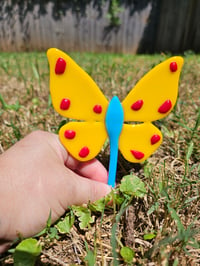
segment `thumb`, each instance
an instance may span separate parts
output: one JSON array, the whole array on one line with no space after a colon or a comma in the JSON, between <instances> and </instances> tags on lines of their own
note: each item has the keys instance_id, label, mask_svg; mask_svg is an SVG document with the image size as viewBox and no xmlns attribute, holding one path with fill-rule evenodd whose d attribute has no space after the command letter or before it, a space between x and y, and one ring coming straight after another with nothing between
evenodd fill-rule
<instances>
[{"instance_id":1,"label":"thumb","mask_svg":"<svg viewBox=\"0 0 200 266\"><path fill-rule=\"evenodd\" d=\"M79 191L77 199L77 204L84 203L88 203L88 201L94 202L95 201L105 196L111 192L111 187L108 185L104 183L93 180L86 178L79 177L79 186L77 186L77 187Z\"/></svg>"},{"instance_id":2,"label":"thumb","mask_svg":"<svg viewBox=\"0 0 200 266\"><path fill-rule=\"evenodd\" d=\"M93 202L103 197L112 191L110 186L104 183L93 180L86 178L83 177L75 173L69 169L67 172L65 167L65 178L62 178L62 182L59 182L59 193L60 201L62 205L66 210L68 206L73 205L81 205L90 201Z\"/></svg>"}]
</instances>

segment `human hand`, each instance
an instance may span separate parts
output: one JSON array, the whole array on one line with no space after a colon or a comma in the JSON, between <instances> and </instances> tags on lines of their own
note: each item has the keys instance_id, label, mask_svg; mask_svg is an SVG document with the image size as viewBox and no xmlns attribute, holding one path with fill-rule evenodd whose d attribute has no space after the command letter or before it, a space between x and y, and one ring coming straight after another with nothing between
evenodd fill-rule
<instances>
[{"instance_id":1,"label":"human hand","mask_svg":"<svg viewBox=\"0 0 200 266\"><path fill-rule=\"evenodd\" d=\"M57 135L51 133L40 131L35 131L30 134L10 148L0 156L0 249L0 253L6 250L11 242L20 234L24 237L28 237L40 232L45 226L51 209L52 224L62 215L70 205L78 205L99 199L110 192L110 188L107 184L107 171L97 159L84 163L76 160L70 156L60 143Z\"/></svg>"}]
</instances>

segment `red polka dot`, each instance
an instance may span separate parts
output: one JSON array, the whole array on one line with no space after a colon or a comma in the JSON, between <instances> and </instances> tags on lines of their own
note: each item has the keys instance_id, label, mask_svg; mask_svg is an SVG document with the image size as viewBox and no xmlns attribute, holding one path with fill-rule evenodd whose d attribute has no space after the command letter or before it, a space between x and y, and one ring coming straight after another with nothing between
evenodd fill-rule
<instances>
[{"instance_id":1,"label":"red polka dot","mask_svg":"<svg viewBox=\"0 0 200 266\"><path fill-rule=\"evenodd\" d=\"M131 105L131 109L135 111L136 111L140 110L143 104L143 100L139 100L135 102Z\"/></svg>"},{"instance_id":2,"label":"red polka dot","mask_svg":"<svg viewBox=\"0 0 200 266\"><path fill-rule=\"evenodd\" d=\"M178 68L177 63L175 62L171 62L170 64L170 68L171 72L176 72Z\"/></svg>"},{"instance_id":3,"label":"red polka dot","mask_svg":"<svg viewBox=\"0 0 200 266\"><path fill-rule=\"evenodd\" d=\"M93 107L93 111L98 114L100 114L102 111L102 106L100 105L96 105Z\"/></svg>"},{"instance_id":4,"label":"red polka dot","mask_svg":"<svg viewBox=\"0 0 200 266\"><path fill-rule=\"evenodd\" d=\"M82 148L79 153L79 156L83 158L87 157L87 156L89 153L89 148L86 146Z\"/></svg>"},{"instance_id":5,"label":"red polka dot","mask_svg":"<svg viewBox=\"0 0 200 266\"><path fill-rule=\"evenodd\" d=\"M75 131L71 130L66 130L64 133L65 138L69 139L73 139L75 137L76 133Z\"/></svg>"},{"instance_id":6,"label":"red polka dot","mask_svg":"<svg viewBox=\"0 0 200 266\"><path fill-rule=\"evenodd\" d=\"M155 134L155 136L154 134L151 138L151 144L153 145L160 141L161 137L160 136Z\"/></svg>"},{"instance_id":7,"label":"red polka dot","mask_svg":"<svg viewBox=\"0 0 200 266\"><path fill-rule=\"evenodd\" d=\"M66 61L62 58L58 58L56 64L55 69L55 73L58 75L63 74L65 71L66 65Z\"/></svg>"},{"instance_id":8,"label":"red polka dot","mask_svg":"<svg viewBox=\"0 0 200 266\"><path fill-rule=\"evenodd\" d=\"M137 159L139 160L143 158L144 157L144 153L141 152L136 150L131 150L132 155Z\"/></svg>"},{"instance_id":9,"label":"red polka dot","mask_svg":"<svg viewBox=\"0 0 200 266\"><path fill-rule=\"evenodd\" d=\"M172 105L172 104L171 100L167 100L159 107L158 112L161 113L166 113L171 109Z\"/></svg>"},{"instance_id":10,"label":"red polka dot","mask_svg":"<svg viewBox=\"0 0 200 266\"><path fill-rule=\"evenodd\" d=\"M70 100L66 98L63 98L60 104L60 109L63 110L68 110L70 106Z\"/></svg>"}]
</instances>

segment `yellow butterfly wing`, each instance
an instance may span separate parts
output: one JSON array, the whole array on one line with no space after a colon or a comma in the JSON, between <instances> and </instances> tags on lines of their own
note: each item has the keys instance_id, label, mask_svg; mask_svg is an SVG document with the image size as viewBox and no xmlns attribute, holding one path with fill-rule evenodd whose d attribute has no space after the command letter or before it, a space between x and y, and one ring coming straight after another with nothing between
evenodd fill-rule
<instances>
[{"instance_id":1,"label":"yellow butterfly wing","mask_svg":"<svg viewBox=\"0 0 200 266\"><path fill-rule=\"evenodd\" d=\"M52 98L52 102L55 110L60 114L65 117L80 120L85 120L104 121L105 116L108 104L107 100L101 91L96 84L89 75L74 62L68 55L61 51L55 48L52 48L47 51L47 55L50 67L50 90Z\"/></svg>"},{"instance_id":2,"label":"yellow butterfly wing","mask_svg":"<svg viewBox=\"0 0 200 266\"><path fill-rule=\"evenodd\" d=\"M89 122L70 122L65 125L61 128L59 132L59 136L60 140L63 145L69 152L73 157L80 161L87 161L93 159L100 151L107 137L106 129L104 124L100 122L91 121Z\"/></svg>"},{"instance_id":3,"label":"yellow butterfly wing","mask_svg":"<svg viewBox=\"0 0 200 266\"><path fill-rule=\"evenodd\" d=\"M148 158L160 145L162 141L162 134L159 129L155 127L152 123L148 122L144 122L146 123L138 124L134 125L126 124L123 125L123 129L119 139L119 148L121 152L125 159L129 161L134 163L138 163L142 162Z\"/></svg>"},{"instance_id":4,"label":"yellow butterfly wing","mask_svg":"<svg viewBox=\"0 0 200 266\"><path fill-rule=\"evenodd\" d=\"M173 108L176 102L178 91L178 86L179 78L183 63L183 57L172 57L161 63L155 67L144 76L129 93L124 100L122 104L124 111L124 120L127 121L142 121L140 122L152 121L160 119L168 115Z\"/></svg>"}]
</instances>

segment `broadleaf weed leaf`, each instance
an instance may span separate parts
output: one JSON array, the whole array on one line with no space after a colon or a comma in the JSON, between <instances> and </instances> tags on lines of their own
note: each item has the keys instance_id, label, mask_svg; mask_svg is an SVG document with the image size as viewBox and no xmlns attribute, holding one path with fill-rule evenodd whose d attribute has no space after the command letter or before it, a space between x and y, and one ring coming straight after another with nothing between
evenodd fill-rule
<instances>
[{"instance_id":1,"label":"broadleaf weed leaf","mask_svg":"<svg viewBox=\"0 0 200 266\"><path fill-rule=\"evenodd\" d=\"M98 212L103 212L105 208L106 203L106 199L104 198L102 198L98 200L93 203L89 204L89 209L90 207L91 211Z\"/></svg>"},{"instance_id":2,"label":"broadleaf weed leaf","mask_svg":"<svg viewBox=\"0 0 200 266\"><path fill-rule=\"evenodd\" d=\"M134 175L126 175L128 176L124 176L121 182L120 189L121 192L131 196L142 197L144 197L146 193L146 191L145 186L143 181L136 176Z\"/></svg>"},{"instance_id":3,"label":"broadleaf weed leaf","mask_svg":"<svg viewBox=\"0 0 200 266\"><path fill-rule=\"evenodd\" d=\"M58 222L56 226L56 227L61 234L69 233L74 223L75 219L73 212L71 212L67 214L64 219Z\"/></svg>"},{"instance_id":4,"label":"broadleaf weed leaf","mask_svg":"<svg viewBox=\"0 0 200 266\"><path fill-rule=\"evenodd\" d=\"M35 264L36 259L40 254L42 250L42 248L38 241L37 240L32 238L29 238L24 240L18 244L15 250L14 257L14 265L17 266L26 266L24 265L34 266Z\"/></svg>"},{"instance_id":5,"label":"broadleaf weed leaf","mask_svg":"<svg viewBox=\"0 0 200 266\"><path fill-rule=\"evenodd\" d=\"M80 221L79 225L81 229L85 229L90 227L90 223L93 223L94 222L94 218L91 216L91 212L90 209L87 208L82 206L72 206L72 209L75 214L78 218L79 222Z\"/></svg>"},{"instance_id":6,"label":"broadleaf weed leaf","mask_svg":"<svg viewBox=\"0 0 200 266\"><path fill-rule=\"evenodd\" d=\"M155 238L156 236L156 234L154 233L149 233L147 234L146 234L143 236L144 240L151 240Z\"/></svg>"},{"instance_id":7,"label":"broadleaf weed leaf","mask_svg":"<svg viewBox=\"0 0 200 266\"><path fill-rule=\"evenodd\" d=\"M133 259L135 255L135 252L129 247L127 247L125 246L121 248L120 253L120 254L125 262L128 263L128 264L133 262Z\"/></svg>"}]
</instances>

